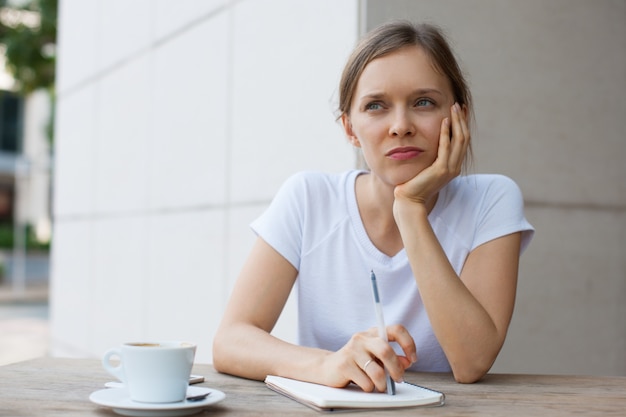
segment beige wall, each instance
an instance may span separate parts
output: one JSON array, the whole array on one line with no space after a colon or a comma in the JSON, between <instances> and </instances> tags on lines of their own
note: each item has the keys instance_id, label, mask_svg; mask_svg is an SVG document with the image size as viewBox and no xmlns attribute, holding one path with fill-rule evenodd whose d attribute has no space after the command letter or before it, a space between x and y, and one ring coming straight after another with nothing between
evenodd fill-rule
<instances>
[{"instance_id":1,"label":"beige wall","mask_svg":"<svg viewBox=\"0 0 626 417\"><path fill-rule=\"evenodd\" d=\"M370 0L364 2L367 30L392 17L437 23L446 30L469 76L476 103L477 133L474 137L476 158L474 170L478 172L499 172L514 178L524 191L528 217L537 230L535 239L522 259L517 306L507 342L493 370L507 372L626 375L626 148L626 1L551 0L547 1L485 0L412 1L408 0Z\"/></svg>"}]
</instances>

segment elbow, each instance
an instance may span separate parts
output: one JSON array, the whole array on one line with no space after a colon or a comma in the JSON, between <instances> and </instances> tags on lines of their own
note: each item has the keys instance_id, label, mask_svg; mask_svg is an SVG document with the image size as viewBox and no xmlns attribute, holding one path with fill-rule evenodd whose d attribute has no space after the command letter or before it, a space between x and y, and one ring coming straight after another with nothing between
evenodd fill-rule
<instances>
[{"instance_id":1,"label":"elbow","mask_svg":"<svg viewBox=\"0 0 626 417\"><path fill-rule=\"evenodd\" d=\"M471 371L469 372L453 372L454 378L457 383L466 384L471 384L477 382L482 379L486 372Z\"/></svg>"},{"instance_id":2,"label":"elbow","mask_svg":"<svg viewBox=\"0 0 626 417\"><path fill-rule=\"evenodd\" d=\"M225 363L218 354L216 354L214 349L213 356L213 358L212 365L215 370L220 373L228 373L226 368L224 365Z\"/></svg>"},{"instance_id":3,"label":"elbow","mask_svg":"<svg viewBox=\"0 0 626 417\"><path fill-rule=\"evenodd\" d=\"M456 382L464 384L469 384L478 382L487 374L493 365L499 353L504 340L491 347L484 345L475 350L466 348L462 350L462 354L454 357L449 362Z\"/></svg>"},{"instance_id":4,"label":"elbow","mask_svg":"<svg viewBox=\"0 0 626 417\"><path fill-rule=\"evenodd\" d=\"M454 366L452 368L453 375L456 382L463 384L470 384L475 383L481 380L487 373L490 369L494 361L489 361L484 363L473 363Z\"/></svg>"},{"instance_id":5,"label":"elbow","mask_svg":"<svg viewBox=\"0 0 626 417\"><path fill-rule=\"evenodd\" d=\"M213 343L212 352L212 364L216 371L223 373L229 373L228 364L229 363L228 356L228 350L223 348L225 344L223 338L218 332L214 339Z\"/></svg>"}]
</instances>

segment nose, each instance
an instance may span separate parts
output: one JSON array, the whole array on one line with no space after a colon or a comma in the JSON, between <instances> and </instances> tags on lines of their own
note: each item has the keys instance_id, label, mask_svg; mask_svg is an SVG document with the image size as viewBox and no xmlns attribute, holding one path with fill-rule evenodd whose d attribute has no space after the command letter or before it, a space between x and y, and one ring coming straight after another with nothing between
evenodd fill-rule
<instances>
[{"instance_id":1,"label":"nose","mask_svg":"<svg viewBox=\"0 0 626 417\"><path fill-rule=\"evenodd\" d=\"M410 136L415 133L415 127L412 122L410 115L408 115L406 110L402 109L395 112L393 118L389 131L389 135L393 137L399 137Z\"/></svg>"}]
</instances>

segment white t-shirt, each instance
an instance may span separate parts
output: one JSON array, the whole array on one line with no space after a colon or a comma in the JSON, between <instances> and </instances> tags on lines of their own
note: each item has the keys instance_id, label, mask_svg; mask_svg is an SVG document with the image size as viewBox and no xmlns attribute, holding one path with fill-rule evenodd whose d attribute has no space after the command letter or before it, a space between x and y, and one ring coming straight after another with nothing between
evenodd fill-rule
<instances>
[{"instance_id":1,"label":"white t-shirt","mask_svg":"<svg viewBox=\"0 0 626 417\"><path fill-rule=\"evenodd\" d=\"M352 170L339 174L308 172L297 173L285 182L266 211L250 225L253 230L292 264L299 272L297 279L299 322L298 332L300 344L335 351L344 346L353 334L377 326L370 277L371 269L376 273L386 324L403 324L414 338L417 347L418 361L411 369L418 371L448 372L450 366L434 334L425 310L404 249L391 257L379 251L369 239L359 214L355 192L355 179L364 171ZM461 271L466 258L471 251L483 243L511 233L522 231L522 252L533 237L534 230L524 217L522 195L516 184L508 178L500 175L473 175L456 178L440 191L437 203L429 215L429 220L437 237L457 274Z\"/></svg>"}]
</instances>

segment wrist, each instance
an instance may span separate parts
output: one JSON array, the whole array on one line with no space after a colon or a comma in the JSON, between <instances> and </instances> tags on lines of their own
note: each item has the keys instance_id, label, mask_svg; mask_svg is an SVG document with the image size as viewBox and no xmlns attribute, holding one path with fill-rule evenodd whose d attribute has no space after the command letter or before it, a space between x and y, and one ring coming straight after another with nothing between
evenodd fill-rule
<instances>
[{"instance_id":1,"label":"wrist","mask_svg":"<svg viewBox=\"0 0 626 417\"><path fill-rule=\"evenodd\" d=\"M290 364L282 363L281 369L277 375L309 382L312 382L324 385L329 385L328 369L332 368L327 362L332 352L318 348L302 347L298 347L299 352L297 357L292 358L296 361Z\"/></svg>"},{"instance_id":2,"label":"wrist","mask_svg":"<svg viewBox=\"0 0 626 417\"><path fill-rule=\"evenodd\" d=\"M400 197L394 200L393 209L393 213L397 223L404 219L420 217L427 217L429 211L428 204L424 202L412 200Z\"/></svg>"}]
</instances>

